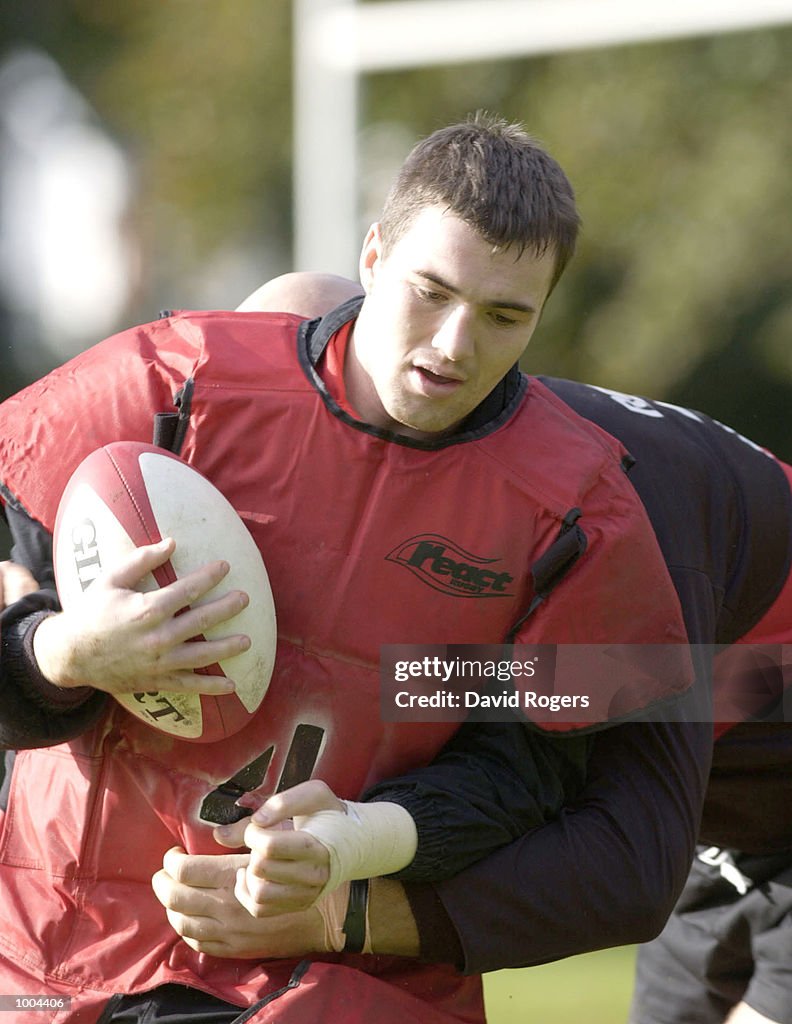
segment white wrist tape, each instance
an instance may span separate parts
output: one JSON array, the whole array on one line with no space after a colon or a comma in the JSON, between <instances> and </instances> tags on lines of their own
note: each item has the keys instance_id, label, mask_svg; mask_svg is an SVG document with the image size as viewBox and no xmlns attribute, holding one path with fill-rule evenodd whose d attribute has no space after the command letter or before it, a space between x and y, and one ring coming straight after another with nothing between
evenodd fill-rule
<instances>
[{"instance_id":1,"label":"white wrist tape","mask_svg":"<svg viewBox=\"0 0 792 1024\"><path fill-rule=\"evenodd\" d=\"M334 810L321 811L308 815L294 817L294 827L309 833L327 848L330 858L330 875L321 895L336 889L342 882L354 879L375 877L392 873L404 868L413 860L417 847L417 830L412 816L400 805L388 802L358 803L344 801L346 812Z\"/></svg>"}]
</instances>

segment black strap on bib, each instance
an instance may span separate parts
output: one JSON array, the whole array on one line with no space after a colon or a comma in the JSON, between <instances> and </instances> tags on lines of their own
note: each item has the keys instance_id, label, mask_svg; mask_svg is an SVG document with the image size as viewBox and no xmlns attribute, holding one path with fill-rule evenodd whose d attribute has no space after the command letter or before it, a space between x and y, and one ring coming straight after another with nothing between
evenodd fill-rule
<instances>
[{"instance_id":1,"label":"black strap on bib","mask_svg":"<svg viewBox=\"0 0 792 1024\"><path fill-rule=\"evenodd\" d=\"M189 377L174 396L174 402L177 412L159 412L154 415L153 444L175 454L179 454L189 425L191 402L194 386L194 379Z\"/></svg>"},{"instance_id":2,"label":"black strap on bib","mask_svg":"<svg viewBox=\"0 0 792 1024\"><path fill-rule=\"evenodd\" d=\"M558 537L550 547L530 568L534 586L534 595L527 610L515 623L504 642L513 643L518 630L536 609L551 593L585 551L587 546L587 537L577 521L582 515L581 509L574 507L564 516Z\"/></svg>"}]
</instances>

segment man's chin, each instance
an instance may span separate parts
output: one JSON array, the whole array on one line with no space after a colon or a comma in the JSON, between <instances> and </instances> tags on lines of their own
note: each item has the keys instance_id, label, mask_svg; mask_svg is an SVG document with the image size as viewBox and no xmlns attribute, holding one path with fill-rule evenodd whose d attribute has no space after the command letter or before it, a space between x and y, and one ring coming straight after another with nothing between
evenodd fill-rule
<instances>
[{"instance_id":1,"label":"man's chin","mask_svg":"<svg viewBox=\"0 0 792 1024\"><path fill-rule=\"evenodd\" d=\"M449 415L444 417L436 416L425 416L404 414L397 417L392 417L393 426L391 428L394 432L412 439L424 441L441 440L445 437L455 432L462 418Z\"/></svg>"}]
</instances>

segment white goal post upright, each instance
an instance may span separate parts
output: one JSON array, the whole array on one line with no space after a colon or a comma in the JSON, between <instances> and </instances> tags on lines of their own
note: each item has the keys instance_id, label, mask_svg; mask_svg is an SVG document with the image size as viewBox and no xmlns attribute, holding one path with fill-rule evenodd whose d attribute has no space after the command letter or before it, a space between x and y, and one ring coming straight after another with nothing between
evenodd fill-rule
<instances>
[{"instance_id":1,"label":"white goal post upright","mask_svg":"<svg viewBox=\"0 0 792 1024\"><path fill-rule=\"evenodd\" d=\"M422 66L512 57L752 29L792 22L792 0L390 0L361 4L351 0L294 0L294 269L320 270L355 276L359 245L357 133L359 80L363 74Z\"/></svg>"}]
</instances>

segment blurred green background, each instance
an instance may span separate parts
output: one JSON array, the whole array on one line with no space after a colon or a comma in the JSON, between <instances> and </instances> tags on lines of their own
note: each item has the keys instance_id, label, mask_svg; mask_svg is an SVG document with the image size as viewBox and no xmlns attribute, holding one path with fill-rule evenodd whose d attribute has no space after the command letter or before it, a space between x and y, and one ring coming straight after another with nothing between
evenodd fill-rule
<instances>
[{"instance_id":1,"label":"blurred green background","mask_svg":"<svg viewBox=\"0 0 792 1024\"><path fill-rule=\"evenodd\" d=\"M630 1002L635 949L626 947L601 951L530 969L502 971L485 976L485 999L489 1024L588 1024L621 1024L626 1020Z\"/></svg>"},{"instance_id":2,"label":"blurred green background","mask_svg":"<svg viewBox=\"0 0 792 1024\"><path fill-rule=\"evenodd\" d=\"M792 322L792 130L792 27L784 27L544 56L367 75L363 83L360 117L362 227L375 216L392 171L417 137L482 106L524 122L565 166L578 192L585 227L578 254L556 293L525 361L527 368L697 406L792 459L789 419L792 379L789 339ZM5 0L0 7L0 60L30 48L49 56L88 106L90 118L119 145L130 176L130 194L124 215L124 236L133 256L127 271L127 295L107 330L153 318L161 308L234 306L260 281L291 269L292 67L290 0L129 0L115 5L99 0ZM61 358L58 337L7 309L3 317L14 345L0 343L3 390L7 392ZM69 324L71 350L99 340L87 325ZM0 75L0 111L8 92ZM1 153L8 158L7 123Z\"/></svg>"},{"instance_id":3,"label":"blurred green background","mask_svg":"<svg viewBox=\"0 0 792 1024\"><path fill-rule=\"evenodd\" d=\"M585 227L577 256L557 290L523 364L528 370L570 377L703 409L791 460L792 358L789 341L792 330L792 26L680 40L371 75L363 82L360 117L361 231L376 212L393 170L417 137L482 107L523 122L563 164L576 188ZM233 307L264 279L292 269L292 9L288 0L3 0L0 11L0 388L6 395L108 332L155 317L162 308ZM496 973L486 980L491 1024L511 1024L524 1020L613 1024L626 1016L633 949L607 951L531 970ZM73 268L90 229L89 216L42 185L45 160L65 160L75 147L73 123L106 139L122 162L121 243L86 258L71 290L53 257L47 292L32 250L48 222L64 215ZM89 191L109 157L98 150L73 174ZM76 289L94 283L95 297L77 305ZM102 275L116 260L123 288ZM33 186L50 202L26 207Z\"/></svg>"}]
</instances>

